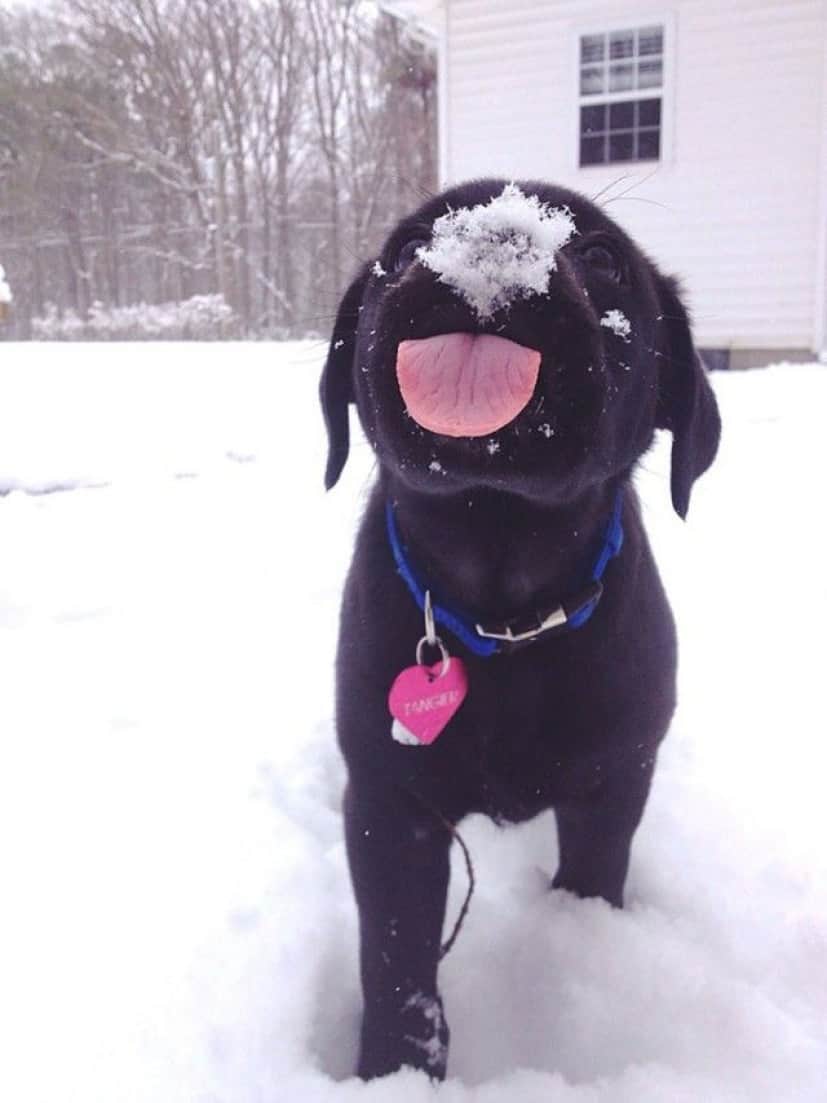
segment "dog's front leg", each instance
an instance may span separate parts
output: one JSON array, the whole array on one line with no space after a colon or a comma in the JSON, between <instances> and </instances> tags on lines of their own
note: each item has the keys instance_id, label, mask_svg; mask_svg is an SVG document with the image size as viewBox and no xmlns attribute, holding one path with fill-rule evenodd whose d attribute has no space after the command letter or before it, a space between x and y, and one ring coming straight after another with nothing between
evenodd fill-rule
<instances>
[{"instance_id":1,"label":"dog's front leg","mask_svg":"<svg viewBox=\"0 0 827 1103\"><path fill-rule=\"evenodd\" d=\"M560 855L558 871L552 883L554 888L563 888L581 897L602 897L616 907L623 907L623 890L628 868L632 838L642 816L649 790L654 767L654 756L616 772L584 799L555 807Z\"/></svg>"},{"instance_id":2,"label":"dog's front leg","mask_svg":"<svg viewBox=\"0 0 827 1103\"><path fill-rule=\"evenodd\" d=\"M402 791L393 789L376 794L374 787L350 783L345 800L347 850L360 921L360 956L364 1006L358 1074L363 1080L385 1075L405 1066L416 1067L441 1080L445 1075L449 1034L437 988L437 972L449 874L450 832L435 816Z\"/></svg>"}]
</instances>

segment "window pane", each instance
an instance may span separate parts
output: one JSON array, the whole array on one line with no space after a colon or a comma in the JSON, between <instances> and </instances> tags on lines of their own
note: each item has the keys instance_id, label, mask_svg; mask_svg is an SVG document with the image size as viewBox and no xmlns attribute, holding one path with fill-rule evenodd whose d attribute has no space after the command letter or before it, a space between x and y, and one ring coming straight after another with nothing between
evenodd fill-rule
<instances>
[{"instance_id":1,"label":"window pane","mask_svg":"<svg viewBox=\"0 0 827 1103\"><path fill-rule=\"evenodd\" d=\"M609 134L609 161L613 162L620 161L634 160L634 135L631 133Z\"/></svg>"},{"instance_id":2,"label":"window pane","mask_svg":"<svg viewBox=\"0 0 827 1103\"><path fill-rule=\"evenodd\" d=\"M581 70L580 89L581 95L589 95L603 93L605 90L605 69L601 66L594 68L585 68Z\"/></svg>"},{"instance_id":3,"label":"window pane","mask_svg":"<svg viewBox=\"0 0 827 1103\"><path fill-rule=\"evenodd\" d=\"M656 129L654 130L643 130L638 133L638 159L658 159L660 154L660 131Z\"/></svg>"},{"instance_id":4,"label":"window pane","mask_svg":"<svg viewBox=\"0 0 827 1103\"><path fill-rule=\"evenodd\" d=\"M609 106L609 126L610 130L631 129L635 126L634 111L635 105L633 101L614 103Z\"/></svg>"},{"instance_id":5,"label":"window pane","mask_svg":"<svg viewBox=\"0 0 827 1103\"><path fill-rule=\"evenodd\" d=\"M593 106L581 107L580 114L580 128L581 136L597 133L606 130L606 105L597 105Z\"/></svg>"},{"instance_id":6,"label":"window pane","mask_svg":"<svg viewBox=\"0 0 827 1103\"><path fill-rule=\"evenodd\" d=\"M639 56L645 56L655 54L662 54L663 50L663 27L654 26L640 29L638 33L638 52Z\"/></svg>"},{"instance_id":7,"label":"window pane","mask_svg":"<svg viewBox=\"0 0 827 1103\"><path fill-rule=\"evenodd\" d=\"M599 137L582 138L580 144L580 164L584 165L605 163L606 159L606 149L605 151L606 139L604 135Z\"/></svg>"},{"instance_id":8,"label":"window pane","mask_svg":"<svg viewBox=\"0 0 827 1103\"><path fill-rule=\"evenodd\" d=\"M663 73L662 60L658 59L638 63L638 88L660 87L662 84L662 77Z\"/></svg>"},{"instance_id":9,"label":"window pane","mask_svg":"<svg viewBox=\"0 0 827 1103\"><path fill-rule=\"evenodd\" d=\"M648 126L659 126L661 119L661 103L660 99L649 99L638 101L638 122L641 127Z\"/></svg>"},{"instance_id":10,"label":"window pane","mask_svg":"<svg viewBox=\"0 0 827 1103\"><path fill-rule=\"evenodd\" d=\"M634 45L634 31L615 32L609 36L609 55L611 59L627 58L633 57L635 52Z\"/></svg>"},{"instance_id":11,"label":"window pane","mask_svg":"<svg viewBox=\"0 0 827 1103\"><path fill-rule=\"evenodd\" d=\"M580 54L581 65L590 63L603 61L605 56L605 36L601 34L597 35L592 35L582 36L580 40L581 49Z\"/></svg>"},{"instance_id":12,"label":"window pane","mask_svg":"<svg viewBox=\"0 0 827 1103\"><path fill-rule=\"evenodd\" d=\"M620 64L615 64L610 66L610 71L609 90L613 92L630 90L634 88L635 69L633 64L625 63Z\"/></svg>"}]
</instances>

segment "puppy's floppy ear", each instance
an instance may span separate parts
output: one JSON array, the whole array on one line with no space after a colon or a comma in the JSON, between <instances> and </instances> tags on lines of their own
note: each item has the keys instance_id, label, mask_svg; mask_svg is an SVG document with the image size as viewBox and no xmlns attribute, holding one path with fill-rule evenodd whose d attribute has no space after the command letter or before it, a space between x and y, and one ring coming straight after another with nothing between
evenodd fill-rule
<instances>
[{"instance_id":1,"label":"puppy's floppy ear","mask_svg":"<svg viewBox=\"0 0 827 1103\"><path fill-rule=\"evenodd\" d=\"M694 346L687 313L681 302L676 281L660 276L658 283L661 311L660 327L664 336L659 343L659 386L656 425L671 431L673 438L671 462L671 495L674 508L681 518L686 518L693 482L710 466L717 452L721 427L717 404L704 367Z\"/></svg>"},{"instance_id":2,"label":"puppy's floppy ear","mask_svg":"<svg viewBox=\"0 0 827 1103\"><path fill-rule=\"evenodd\" d=\"M327 432L329 448L324 487L329 490L338 480L349 454L349 433L348 406L354 399L352 374L360 307L369 272L366 265L351 283L344 295L339 307L320 384L320 399Z\"/></svg>"}]
</instances>

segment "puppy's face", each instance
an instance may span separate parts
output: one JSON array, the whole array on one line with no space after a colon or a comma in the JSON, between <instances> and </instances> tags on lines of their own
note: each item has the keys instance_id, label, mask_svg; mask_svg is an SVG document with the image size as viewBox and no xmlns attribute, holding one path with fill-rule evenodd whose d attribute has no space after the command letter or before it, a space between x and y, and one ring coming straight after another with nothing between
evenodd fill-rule
<instances>
[{"instance_id":1,"label":"puppy's face","mask_svg":"<svg viewBox=\"0 0 827 1103\"><path fill-rule=\"evenodd\" d=\"M426 493L454 492L471 486L497 488L550 502L570 500L589 487L626 472L649 446L656 425L693 438L679 480L676 508L684 514L692 481L713 459L718 430L714 401L692 347L687 320L672 283L664 279L630 239L599 208L575 193L540 183L510 185L498 179L453 188L425 204L391 234L377 261L355 280L341 308L321 390L332 446L328 483L334 482L343 461L340 403L355 400L365 431L382 464L414 490Z\"/></svg>"}]
</instances>

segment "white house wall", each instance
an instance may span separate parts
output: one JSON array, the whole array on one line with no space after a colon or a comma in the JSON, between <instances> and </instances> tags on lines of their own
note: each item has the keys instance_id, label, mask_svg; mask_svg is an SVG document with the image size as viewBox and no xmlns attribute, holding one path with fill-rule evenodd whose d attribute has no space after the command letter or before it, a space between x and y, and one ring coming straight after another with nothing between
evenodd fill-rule
<instances>
[{"instance_id":1,"label":"white house wall","mask_svg":"<svg viewBox=\"0 0 827 1103\"><path fill-rule=\"evenodd\" d=\"M515 0L449 0L443 7L449 45L444 57L442 165L446 183L481 175L550 179L592 195L629 173L599 200L667 270L680 275L688 291L700 343L708 347L813 348L825 305L815 300L823 283L824 183L821 166L824 153L823 100L827 11L825 0L791 0L787 2L682 0L670 4ZM664 22L672 38L665 98L664 155L659 163L577 167L577 38L582 31L638 26ZM624 198L610 198L634 184Z\"/></svg>"}]
</instances>

